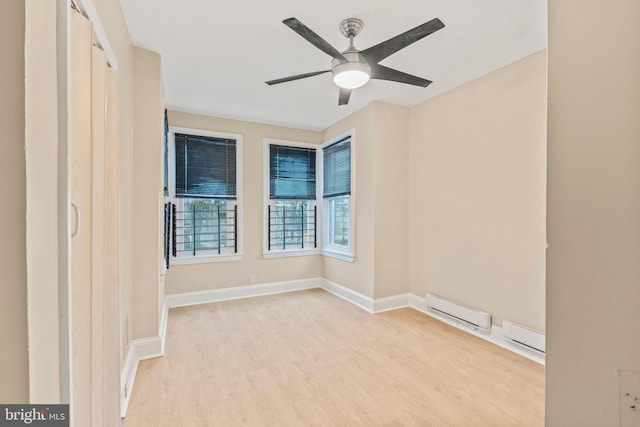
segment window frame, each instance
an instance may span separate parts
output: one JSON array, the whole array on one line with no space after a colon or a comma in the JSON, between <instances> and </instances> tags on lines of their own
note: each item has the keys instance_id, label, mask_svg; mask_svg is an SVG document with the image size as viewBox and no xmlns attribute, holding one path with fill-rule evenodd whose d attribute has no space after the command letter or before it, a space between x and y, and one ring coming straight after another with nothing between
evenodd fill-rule
<instances>
[{"instance_id":1,"label":"window frame","mask_svg":"<svg viewBox=\"0 0 640 427\"><path fill-rule=\"evenodd\" d=\"M237 250L234 254L226 253L175 257L171 254L171 265L199 264L206 263L224 262L241 261L243 254L243 185L242 181L243 137L241 134L237 134L200 129L183 127L170 125L168 134L169 142L168 146L169 154L168 164L169 186L168 194L164 200L177 204L178 199L198 199L198 197L176 197L176 166L175 133L227 139L232 139L236 141L236 200L227 200L227 202L233 202L238 206L237 229Z\"/></svg>"},{"instance_id":2,"label":"window frame","mask_svg":"<svg viewBox=\"0 0 640 427\"><path fill-rule=\"evenodd\" d=\"M270 138L263 138L263 207L262 211L263 225L263 241L262 256L266 259L289 257L317 255L321 254L322 214L321 204L319 200L322 188L321 179L322 181L322 158L319 144L301 142ZM268 232L269 228L267 211L269 206L277 202L281 202L290 200L300 202L302 199L270 199L270 145L279 145L291 147L306 148L315 150L316 190L316 199L305 200L315 205L317 210L316 235L316 239L317 243L316 247L308 248L279 249L273 248L269 251L268 242L269 237Z\"/></svg>"},{"instance_id":3,"label":"window frame","mask_svg":"<svg viewBox=\"0 0 640 427\"><path fill-rule=\"evenodd\" d=\"M322 247L321 251L323 256L334 258L349 262L354 262L356 249L355 240L356 197L355 165L356 149L356 134L355 129L351 129L334 137L323 143L320 147L321 152L320 157L322 161L321 173L322 175L321 186L322 208L322 230L321 237ZM329 146L342 140L350 136L350 194L324 198L324 149ZM330 243L330 235L331 231L329 225L333 223L330 217L331 211L329 205L331 200L348 198L349 202L349 220L348 243L347 247Z\"/></svg>"}]
</instances>

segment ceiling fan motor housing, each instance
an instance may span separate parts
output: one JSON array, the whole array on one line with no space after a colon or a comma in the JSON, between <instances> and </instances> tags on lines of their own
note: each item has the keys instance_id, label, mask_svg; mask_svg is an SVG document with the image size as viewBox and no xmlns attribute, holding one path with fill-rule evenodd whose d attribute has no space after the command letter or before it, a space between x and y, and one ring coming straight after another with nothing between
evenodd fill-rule
<instances>
[{"instance_id":1,"label":"ceiling fan motor housing","mask_svg":"<svg viewBox=\"0 0 640 427\"><path fill-rule=\"evenodd\" d=\"M371 68L364 57L359 52L346 50L343 54L344 58L349 62L345 62L338 59L332 59L332 74L334 82L340 86L349 89L357 88L368 81L371 74ZM341 80L344 81L345 75L350 74L349 83L340 83ZM354 77L354 74L358 75L360 77ZM342 75L342 79L337 76Z\"/></svg>"},{"instance_id":2,"label":"ceiling fan motor housing","mask_svg":"<svg viewBox=\"0 0 640 427\"><path fill-rule=\"evenodd\" d=\"M368 63L364 57L359 52L355 51L350 51L348 50L342 53L347 60L349 62L345 62L338 59L332 59L332 71L334 75L343 71L357 69L364 72L371 74L371 69Z\"/></svg>"}]
</instances>

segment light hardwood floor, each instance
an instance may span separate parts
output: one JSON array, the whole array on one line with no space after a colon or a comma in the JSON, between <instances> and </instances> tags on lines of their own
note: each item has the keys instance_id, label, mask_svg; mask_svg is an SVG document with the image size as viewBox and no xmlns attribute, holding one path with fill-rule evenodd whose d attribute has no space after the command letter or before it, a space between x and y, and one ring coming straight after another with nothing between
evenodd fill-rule
<instances>
[{"instance_id":1,"label":"light hardwood floor","mask_svg":"<svg viewBox=\"0 0 640 427\"><path fill-rule=\"evenodd\" d=\"M404 309L373 315L322 290L318 289L174 309L170 310L165 357L141 362L124 425L128 427L143 426L431 426L489 427L544 426L544 368L538 364L436 320L412 309Z\"/></svg>"}]
</instances>

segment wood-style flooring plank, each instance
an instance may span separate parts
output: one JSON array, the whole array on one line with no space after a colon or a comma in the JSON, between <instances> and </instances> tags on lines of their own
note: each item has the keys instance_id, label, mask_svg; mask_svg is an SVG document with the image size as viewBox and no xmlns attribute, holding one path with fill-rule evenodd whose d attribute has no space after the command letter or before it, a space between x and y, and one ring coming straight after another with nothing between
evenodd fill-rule
<instances>
[{"instance_id":1,"label":"wood-style flooring plank","mask_svg":"<svg viewBox=\"0 0 640 427\"><path fill-rule=\"evenodd\" d=\"M372 315L322 290L318 289L172 309L168 319L165 357L140 362L125 423L126 427L161 426L453 426L459 427L544 426L544 368L538 364L411 309L403 309Z\"/></svg>"}]
</instances>

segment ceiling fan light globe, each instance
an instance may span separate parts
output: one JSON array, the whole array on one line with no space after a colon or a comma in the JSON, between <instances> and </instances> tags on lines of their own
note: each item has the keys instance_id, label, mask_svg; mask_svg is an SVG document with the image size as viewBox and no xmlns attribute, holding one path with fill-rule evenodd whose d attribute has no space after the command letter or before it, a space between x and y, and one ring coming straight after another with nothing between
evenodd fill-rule
<instances>
[{"instance_id":1,"label":"ceiling fan light globe","mask_svg":"<svg viewBox=\"0 0 640 427\"><path fill-rule=\"evenodd\" d=\"M340 87L347 89L355 89L361 87L369 81L371 72L369 65L359 62L351 62L347 63L343 63L335 66L333 70L333 77L334 83Z\"/></svg>"},{"instance_id":2,"label":"ceiling fan light globe","mask_svg":"<svg viewBox=\"0 0 640 427\"><path fill-rule=\"evenodd\" d=\"M333 79L334 79L334 83L340 87L347 89L355 89L361 87L369 81L369 75L363 71L355 70L345 71L335 75Z\"/></svg>"}]
</instances>

